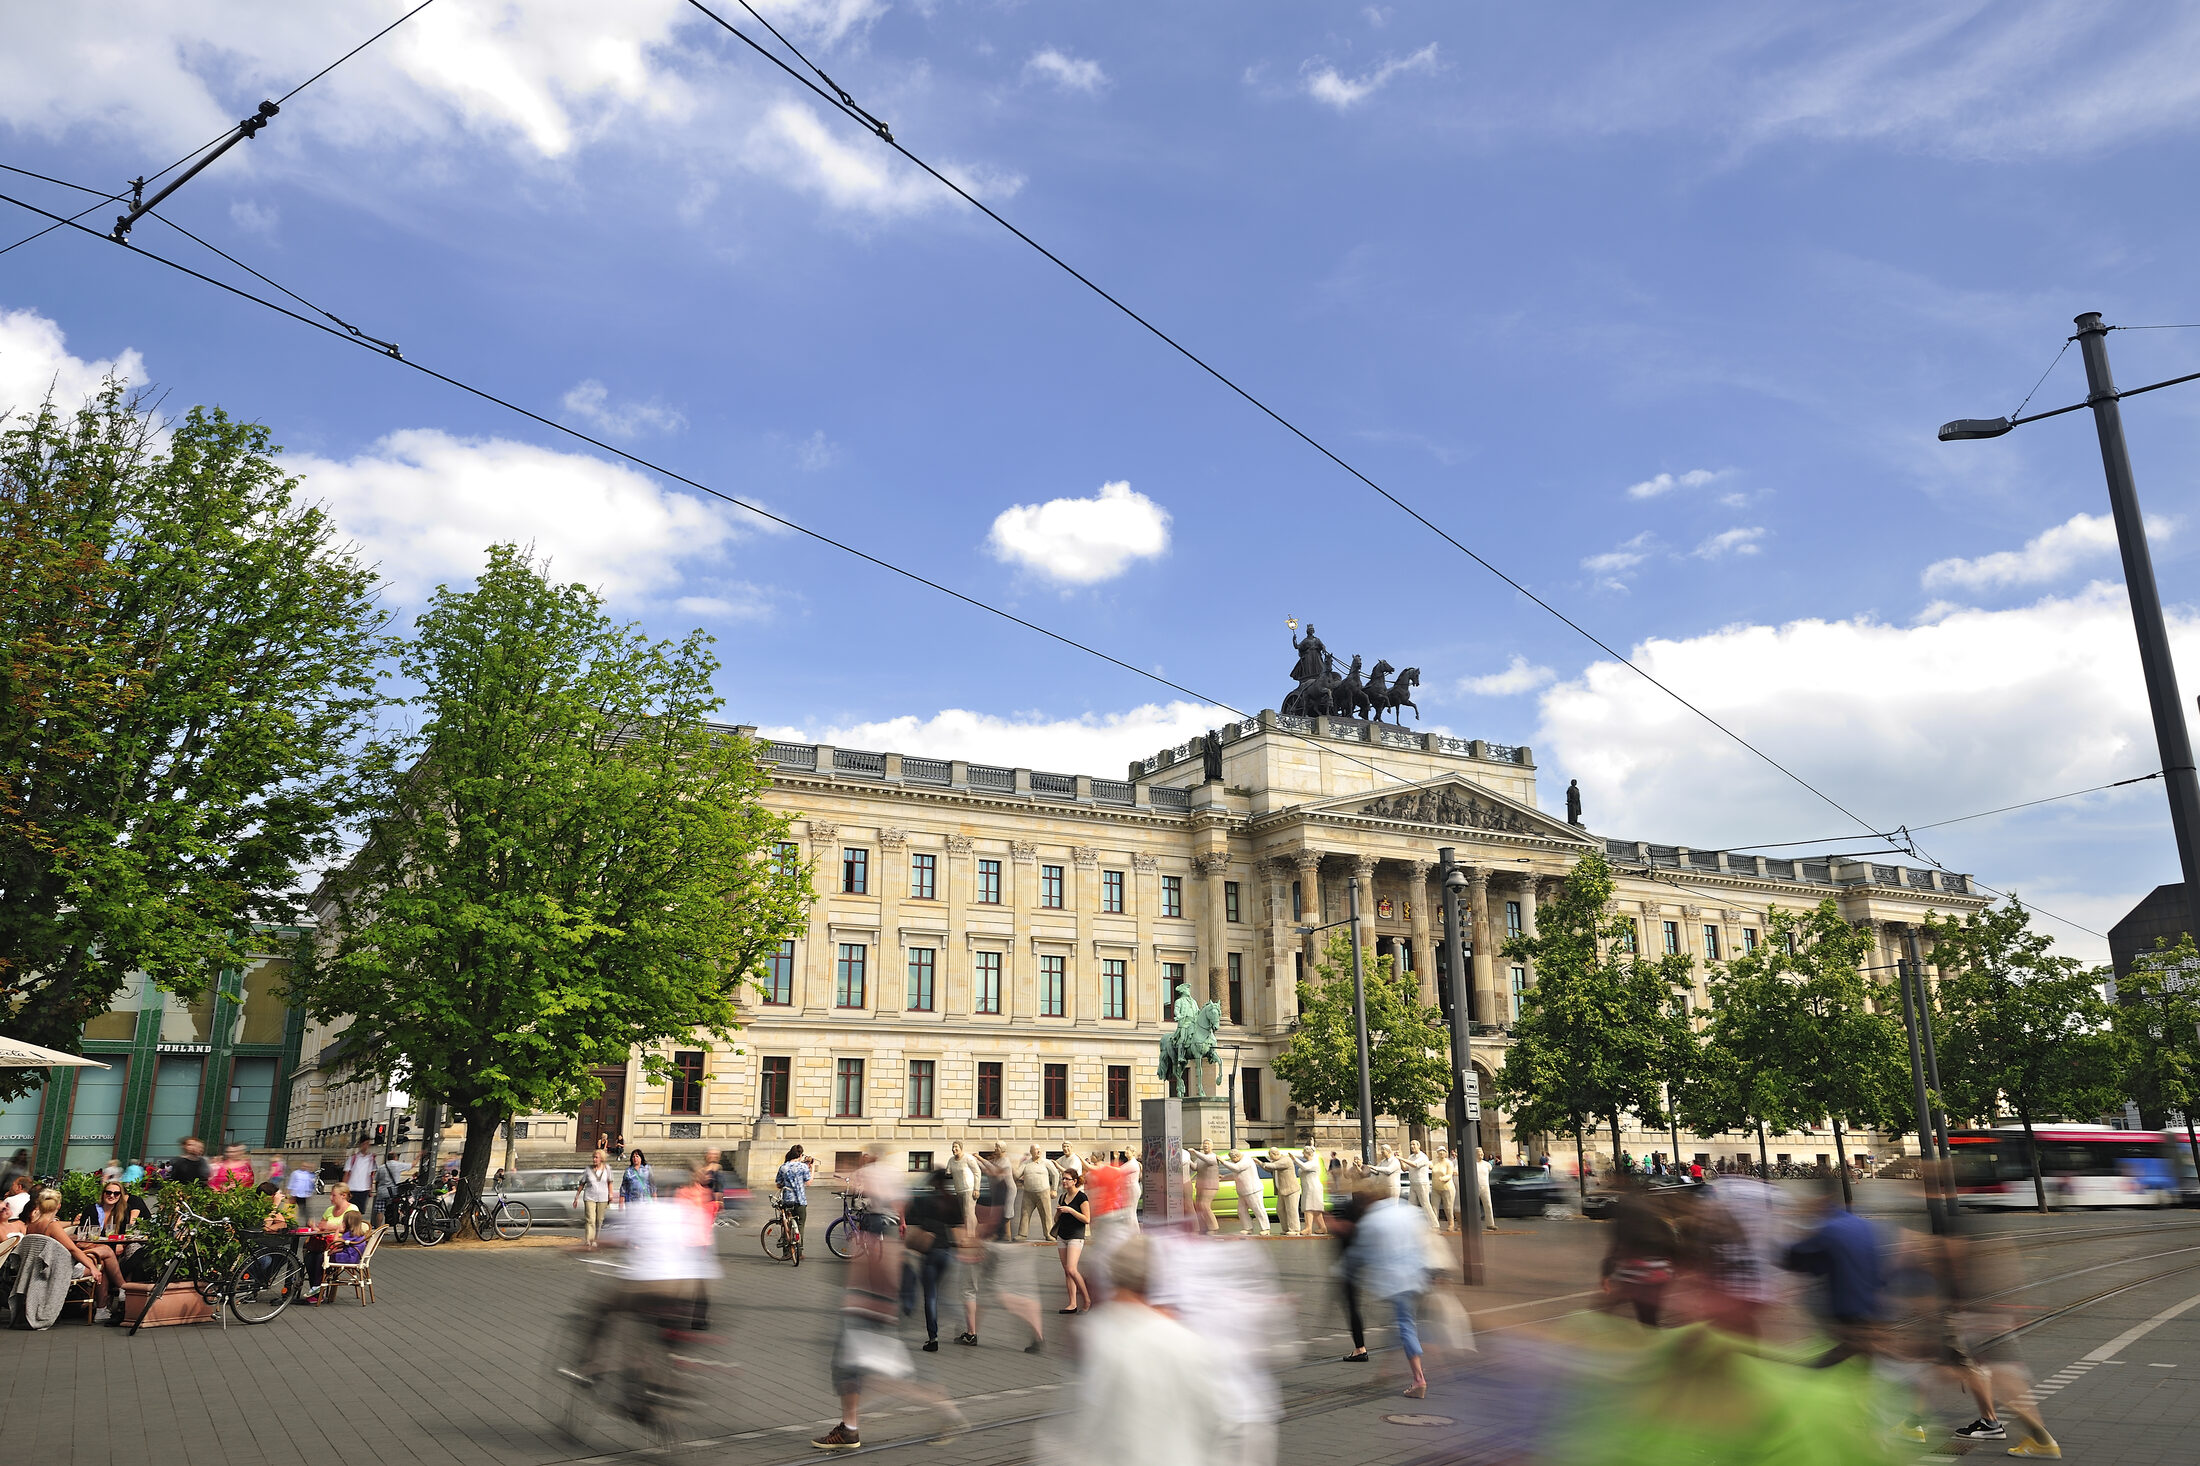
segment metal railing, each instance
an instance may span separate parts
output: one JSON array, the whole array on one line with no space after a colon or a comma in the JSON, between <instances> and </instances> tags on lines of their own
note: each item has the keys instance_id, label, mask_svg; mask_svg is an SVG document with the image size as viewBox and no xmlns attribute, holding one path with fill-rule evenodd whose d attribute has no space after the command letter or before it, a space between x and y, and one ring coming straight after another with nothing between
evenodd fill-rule
<instances>
[{"instance_id":1,"label":"metal railing","mask_svg":"<svg viewBox=\"0 0 2200 1466\"><path fill-rule=\"evenodd\" d=\"M1014 773L1013 769L972 764L967 771L970 788L1009 792L1013 792L1015 787Z\"/></svg>"},{"instance_id":2,"label":"metal railing","mask_svg":"<svg viewBox=\"0 0 2200 1466\"><path fill-rule=\"evenodd\" d=\"M1470 756L1472 752L1471 740L1438 735L1435 739L1435 751L1463 756Z\"/></svg>"},{"instance_id":3,"label":"metal railing","mask_svg":"<svg viewBox=\"0 0 2200 1466\"><path fill-rule=\"evenodd\" d=\"M950 761L904 755L902 761L902 777L904 782L943 786L951 785L952 780L952 765Z\"/></svg>"},{"instance_id":4,"label":"metal railing","mask_svg":"<svg viewBox=\"0 0 2200 1466\"><path fill-rule=\"evenodd\" d=\"M1031 775L1031 789L1034 794L1052 798L1074 799L1077 793L1075 776L1046 773L1034 771Z\"/></svg>"},{"instance_id":5,"label":"metal railing","mask_svg":"<svg viewBox=\"0 0 2200 1466\"><path fill-rule=\"evenodd\" d=\"M836 749L834 756L834 772L868 778L883 778L885 773L885 754L847 749Z\"/></svg>"},{"instance_id":6,"label":"metal railing","mask_svg":"<svg viewBox=\"0 0 2200 1466\"><path fill-rule=\"evenodd\" d=\"M1520 746L1497 744L1487 744L1487 757L1493 761L1519 763Z\"/></svg>"}]
</instances>

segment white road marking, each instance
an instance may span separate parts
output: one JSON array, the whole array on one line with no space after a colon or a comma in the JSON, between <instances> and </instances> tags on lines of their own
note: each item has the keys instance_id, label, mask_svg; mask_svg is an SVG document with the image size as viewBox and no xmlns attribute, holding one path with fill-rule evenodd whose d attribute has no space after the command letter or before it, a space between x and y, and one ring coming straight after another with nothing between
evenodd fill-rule
<instances>
[{"instance_id":1,"label":"white road marking","mask_svg":"<svg viewBox=\"0 0 2200 1466\"><path fill-rule=\"evenodd\" d=\"M2113 1362L2116 1354L2158 1328L2200 1305L2200 1294L2164 1310L2113 1339L2106 1344L2084 1356L2083 1361L2095 1363Z\"/></svg>"}]
</instances>

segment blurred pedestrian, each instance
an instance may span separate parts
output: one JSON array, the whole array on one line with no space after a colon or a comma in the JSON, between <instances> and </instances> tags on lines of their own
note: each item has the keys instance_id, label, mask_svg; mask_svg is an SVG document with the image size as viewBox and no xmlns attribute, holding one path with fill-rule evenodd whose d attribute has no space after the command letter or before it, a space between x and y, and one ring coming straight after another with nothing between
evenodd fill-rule
<instances>
[{"instance_id":1,"label":"blurred pedestrian","mask_svg":"<svg viewBox=\"0 0 2200 1466\"><path fill-rule=\"evenodd\" d=\"M1377 1197L1356 1225L1357 1240L1354 1246L1358 1285L1363 1295L1387 1304L1393 1315L1412 1378L1403 1394L1409 1398L1425 1398L1427 1386L1416 1319L1419 1300L1427 1285L1428 1227L1424 1210L1393 1198Z\"/></svg>"},{"instance_id":2,"label":"blurred pedestrian","mask_svg":"<svg viewBox=\"0 0 2200 1466\"><path fill-rule=\"evenodd\" d=\"M371 1203L374 1195L374 1178L376 1166L371 1141L362 1135L345 1164L344 1179L353 1197Z\"/></svg>"},{"instance_id":3,"label":"blurred pedestrian","mask_svg":"<svg viewBox=\"0 0 2200 1466\"><path fill-rule=\"evenodd\" d=\"M1337 1243L1337 1254L1332 1272L1337 1279L1353 1348L1340 1362L1368 1362L1364 1321L1359 1305L1358 1270L1358 1226L1367 1208L1382 1193L1379 1185L1364 1178L1360 1184L1335 1195L1329 1200L1328 1233Z\"/></svg>"},{"instance_id":4,"label":"blurred pedestrian","mask_svg":"<svg viewBox=\"0 0 2200 1466\"><path fill-rule=\"evenodd\" d=\"M2007 1439L2008 1430L1996 1405L1999 1401L2024 1432L2007 1453L2012 1456L2055 1459L2062 1455L2040 1412L2029 1374L2016 1348L2017 1317L2001 1317L1987 1300L2014 1292L2016 1280L2005 1251L1974 1246L1956 1238L1940 1238L1932 1266L1946 1316L1942 1363L1970 1392L1979 1413L1971 1423L1952 1432L1956 1438L1972 1441Z\"/></svg>"},{"instance_id":5,"label":"blurred pedestrian","mask_svg":"<svg viewBox=\"0 0 2200 1466\"><path fill-rule=\"evenodd\" d=\"M1109 1295L1109 1258L1137 1229L1135 1215L1130 1208L1131 1182L1127 1160L1119 1151L1114 1158L1086 1166L1084 1189L1090 1201L1092 1221L1086 1248L1080 1258L1080 1270L1095 1301L1104 1303Z\"/></svg>"},{"instance_id":6,"label":"blurred pedestrian","mask_svg":"<svg viewBox=\"0 0 2200 1466\"><path fill-rule=\"evenodd\" d=\"M209 1183L212 1190L221 1191L233 1189L250 1190L255 1186L257 1178L246 1152L246 1147L241 1144L224 1145L222 1160L213 1169ZM120 1168L117 1161L115 1177L119 1178Z\"/></svg>"},{"instance_id":7,"label":"blurred pedestrian","mask_svg":"<svg viewBox=\"0 0 2200 1466\"><path fill-rule=\"evenodd\" d=\"M1811 1232L1788 1249L1782 1265L1820 1279L1819 1312L1833 1338L1833 1346L1816 1361L1816 1367L1828 1367L1854 1355L1876 1353L1876 1331L1882 1320L1882 1296L1886 1275L1882 1238L1873 1224L1851 1211L1843 1202L1837 1179L1823 1183L1818 1223Z\"/></svg>"},{"instance_id":8,"label":"blurred pedestrian","mask_svg":"<svg viewBox=\"0 0 2200 1466\"><path fill-rule=\"evenodd\" d=\"M1679 1240L1667 1201L1660 1195L1631 1186L1622 1196L1613 1214L1613 1227L1601 1268L1601 1283L1609 1306L1629 1308L1639 1323L1653 1328L1660 1323L1663 1301L1676 1273L1674 1259Z\"/></svg>"},{"instance_id":9,"label":"blurred pedestrian","mask_svg":"<svg viewBox=\"0 0 2200 1466\"><path fill-rule=\"evenodd\" d=\"M1149 1238L1134 1234L1116 1251L1111 1263L1112 1294L1083 1327L1073 1409L1062 1428L1045 1439L1036 1455L1074 1466L1215 1466L1228 1459L1222 1435L1227 1403L1216 1382L1213 1350L1191 1330L1148 1302L1154 1249Z\"/></svg>"},{"instance_id":10,"label":"blurred pedestrian","mask_svg":"<svg viewBox=\"0 0 2200 1466\"><path fill-rule=\"evenodd\" d=\"M912 1196L907 1208L907 1246L915 1256L915 1273L921 1295L926 1329L925 1353L939 1351L938 1294L941 1282L954 1260L957 1236L962 1229L962 1204L949 1169L942 1167L929 1172L925 1185Z\"/></svg>"},{"instance_id":11,"label":"blurred pedestrian","mask_svg":"<svg viewBox=\"0 0 2200 1466\"><path fill-rule=\"evenodd\" d=\"M205 1158L204 1142L195 1136L187 1136L180 1143L180 1155L169 1163L167 1179L174 1182L207 1184L211 1177L211 1168Z\"/></svg>"},{"instance_id":12,"label":"blurred pedestrian","mask_svg":"<svg viewBox=\"0 0 2200 1466\"><path fill-rule=\"evenodd\" d=\"M860 1404L865 1391L894 1395L938 1408L949 1431L959 1431L967 1425L958 1409L940 1392L914 1382L914 1365L895 1331L897 1295L904 1262L893 1187L883 1176L883 1152L874 1146L869 1162L851 1180L851 1188L861 1191L872 1203L858 1221L870 1240L851 1259L841 1313L841 1327L830 1360L831 1381L842 1411L838 1423L811 1443L823 1450L850 1450L860 1448Z\"/></svg>"},{"instance_id":13,"label":"blurred pedestrian","mask_svg":"<svg viewBox=\"0 0 2200 1466\"><path fill-rule=\"evenodd\" d=\"M1170 1313L1208 1345L1209 1367L1222 1397L1221 1410L1224 1432L1218 1460L1228 1466L1274 1466L1278 1450L1277 1427L1282 1415L1281 1394L1275 1378L1276 1364L1297 1354L1294 1319L1281 1298L1268 1251L1244 1241L1161 1233L1152 1238L1147 1300Z\"/></svg>"},{"instance_id":14,"label":"blurred pedestrian","mask_svg":"<svg viewBox=\"0 0 2200 1466\"><path fill-rule=\"evenodd\" d=\"M291 1199L297 1226L311 1226L317 1219L320 1209L317 1199L317 1178L312 1168L301 1160L295 1160L286 1173L285 1190Z\"/></svg>"},{"instance_id":15,"label":"blurred pedestrian","mask_svg":"<svg viewBox=\"0 0 2200 1466\"><path fill-rule=\"evenodd\" d=\"M980 1293L989 1293L1002 1308L1028 1325L1033 1336L1024 1353L1042 1354L1044 1334L1030 1250L1007 1241L1009 1201L1014 1188L1008 1166L997 1147L980 1155L981 1181L977 1229L962 1239L962 1251L966 1329L955 1342L973 1348L979 1343Z\"/></svg>"}]
</instances>

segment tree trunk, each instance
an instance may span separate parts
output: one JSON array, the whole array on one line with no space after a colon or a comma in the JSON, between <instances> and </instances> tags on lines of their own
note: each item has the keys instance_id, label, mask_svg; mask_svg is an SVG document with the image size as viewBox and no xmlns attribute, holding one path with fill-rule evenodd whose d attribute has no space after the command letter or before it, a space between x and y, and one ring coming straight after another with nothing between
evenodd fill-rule
<instances>
[{"instance_id":1,"label":"tree trunk","mask_svg":"<svg viewBox=\"0 0 2200 1466\"><path fill-rule=\"evenodd\" d=\"M1841 1121L1837 1116L1831 1118L1836 1154L1837 1166L1839 1170L1844 1206L1853 1208L1853 1194L1847 1166Z\"/></svg>"},{"instance_id":2,"label":"tree trunk","mask_svg":"<svg viewBox=\"0 0 2200 1466\"><path fill-rule=\"evenodd\" d=\"M2049 1209L2046 1200L2040 1151L2028 1107L2018 1109L2026 1138L2035 1193L2037 1212L2045 1214Z\"/></svg>"},{"instance_id":3,"label":"tree trunk","mask_svg":"<svg viewBox=\"0 0 2200 1466\"><path fill-rule=\"evenodd\" d=\"M1615 1172L1623 1176L1627 1173L1622 1157L1620 1125L1618 1111L1614 1110L1609 1117L1613 1148Z\"/></svg>"},{"instance_id":4,"label":"tree trunk","mask_svg":"<svg viewBox=\"0 0 2200 1466\"><path fill-rule=\"evenodd\" d=\"M458 1194L455 1204L461 1217L483 1193L487 1173L497 1142L499 1129L506 1113L504 1107L491 1101L465 1109L467 1136L462 1153Z\"/></svg>"},{"instance_id":5,"label":"tree trunk","mask_svg":"<svg viewBox=\"0 0 2200 1466\"><path fill-rule=\"evenodd\" d=\"M1766 1132L1764 1121L1760 1116L1755 1125L1760 1151L1760 1163L1759 1180L1769 1180L1769 1165Z\"/></svg>"},{"instance_id":6,"label":"tree trunk","mask_svg":"<svg viewBox=\"0 0 2200 1466\"><path fill-rule=\"evenodd\" d=\"M432 1197L435 1181L441 1129L441 1104L433 1098L421 1098L418 1103L421 1129L421 1147L416 1177L424 1192Z\"/></svg>"},{"instance_id":7,"label":"tree trunk","mask_svg":"<svg viewBox=\"0 0 2200 1466\"><path fill-rule=\"evenodd\" d=\"M1588 1189L1583 1134L1584 1126L1578 1119L1574 1127L1577 1157L1577 1202L1582 1215L1586 1216L1586 1197Z\"/></svg>"}]
</instances>

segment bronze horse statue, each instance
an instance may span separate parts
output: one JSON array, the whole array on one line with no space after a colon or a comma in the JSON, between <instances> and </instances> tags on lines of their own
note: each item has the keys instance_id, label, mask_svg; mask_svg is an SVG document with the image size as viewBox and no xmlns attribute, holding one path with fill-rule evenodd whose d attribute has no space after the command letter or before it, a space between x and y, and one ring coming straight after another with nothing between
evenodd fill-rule
<instances>
[{"instance_id":1,"label":"bronze horse statue","mask_svg":"<svg viewBox=\"0 0 2200 1466\"><path fill-rule=\"evenodd\" d=\"M1281 712L1292 716L1368 716L1372 710L1369 694L1361 679L1361 656L1353 655L1347 674L1340 675L1333 673L1303 681L1294 692L1286 696Z\"/></svg>"},{"instance_id":2,"label":"bronze horse statue","mask_svg":"<svg viewBox=\"0 0 2200 1466\"><path fill-rule=\"evenodd\" d=\"M1385 711L1396 713L1399 708L1411 707L1419 720L1419 708L1410 695L1411 689L1420 684L1419 668L1408 667L1397 673L1396 680L1389 685L1378 700L1374 716L1379 720ZM1378 663L1377 672L1387 670L1387 664ZM1402 713L1395 719L1402 727ZM1371 683L1370 693L1376 688Z\"/></svg>"}]
</instances>

